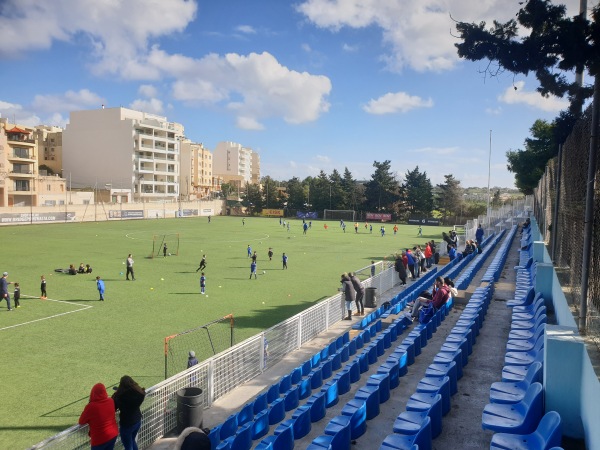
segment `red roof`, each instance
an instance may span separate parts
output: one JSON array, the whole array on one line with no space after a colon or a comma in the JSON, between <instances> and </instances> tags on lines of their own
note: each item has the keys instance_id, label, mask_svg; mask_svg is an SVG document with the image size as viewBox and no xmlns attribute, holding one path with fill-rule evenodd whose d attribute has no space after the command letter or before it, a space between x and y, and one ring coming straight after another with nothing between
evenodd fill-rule
<instances>
[{"instance_id":1,"label":"red roof","mask_svg":"<svg viewBox=\"0 0 600 450\"><path fill-rule=\"evenodd\" d=\"M6 131L8 133L16 133L29 134L32 132L25 130L21 129L15 126L11 129Z\"/></svg>"}]
</instances>

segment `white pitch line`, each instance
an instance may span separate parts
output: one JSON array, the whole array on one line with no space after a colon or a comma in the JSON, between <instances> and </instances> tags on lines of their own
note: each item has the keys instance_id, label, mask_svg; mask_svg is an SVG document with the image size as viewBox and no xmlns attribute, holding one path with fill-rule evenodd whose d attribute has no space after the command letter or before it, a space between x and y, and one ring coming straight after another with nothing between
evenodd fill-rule
<instances>
[{"instance_id":1,"label":"white pitch line","mask_svg":"<svg viewBox=\"0 0 600 450\"><path fill-rule=\"evenodd\" d=\"M74 305L81 306L81 308L75 310L62 313L26 322L10 326L0 328L0 331L6 330L33 323L58 317L73 313L82 311L87 309L94 308L90 305L84 305L76 303L57 300L51 299L46 299L47 301L51 301L61 303L65 303L70 305ZM22 297L38 298L39 297L26 296Z\"/></svg>"}]
</instances>

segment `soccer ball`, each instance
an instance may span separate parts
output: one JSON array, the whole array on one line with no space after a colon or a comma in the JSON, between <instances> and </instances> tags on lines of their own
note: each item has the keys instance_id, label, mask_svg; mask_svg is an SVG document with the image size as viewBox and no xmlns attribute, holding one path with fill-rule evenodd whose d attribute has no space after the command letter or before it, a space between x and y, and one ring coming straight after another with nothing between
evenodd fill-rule
<instances>
[{"instance_id":1,"label":"soccer ball","mask_svg":"<svg viewBox=\"0 0 600 450\"><path fill-rule=\"evenodd\" d=\"M263 274L266 274L266 271L263 270Z\"/></svg>"}]
</instances>

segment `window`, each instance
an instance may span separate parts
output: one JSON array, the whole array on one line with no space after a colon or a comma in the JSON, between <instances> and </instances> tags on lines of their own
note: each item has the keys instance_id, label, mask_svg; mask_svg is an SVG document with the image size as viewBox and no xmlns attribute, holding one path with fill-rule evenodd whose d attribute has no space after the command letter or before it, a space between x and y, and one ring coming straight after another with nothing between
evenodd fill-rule
<instances>
[{"instance_id":1,"label":"window","mask_svg":"<svg viewBox=\"0 0 600 450\"><path fill-rule=\"evenodd\" d=\"M47 184L47 190L49 193L52 189L51 190L51 185L49 184Z\"/></svg>"},{"instance_id":2,"label":"window","mask_svg":"<svg viewBox=\"0 0 600 450\"><path fill-rule=\"evenodd\" d=\"M29 181L27 180L16 180L14 185L15 191L29 191Z\"/></svg>"}]
</instances>

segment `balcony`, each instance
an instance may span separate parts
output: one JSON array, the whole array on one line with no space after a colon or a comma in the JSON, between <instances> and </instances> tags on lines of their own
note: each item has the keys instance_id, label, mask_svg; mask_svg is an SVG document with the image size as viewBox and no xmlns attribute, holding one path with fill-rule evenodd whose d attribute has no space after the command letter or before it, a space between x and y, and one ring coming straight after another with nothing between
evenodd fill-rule
<instances>
[{"instance_id":1,"label":"balcony","mask_svg":"<svg viewBox=\"0 0 600 450\"><path fill-rule=\"evenodd\" d=\"M7 134L7 139L8 143L16 143L28 145L35 145L35 139L26 138L19 135L11 134Z\"/></svg>"},{"instance_id":2,"label":"balcony","mask_svg":"<svg viewBox=\"0 0 600 450\"><path fill-rule=\"evenodd\" d=\"M35 161L36 157L36 156L33 151L30 151L30 149L24 148L13 148L13 152L8 154L8 159L11 160L22 160Z\"/></svg>"},{"instance_id":3,"label":"balcony","mask_svg":"<svg viewBox=\"0 0 600 450\"><path fill-rule=\"evenodd\" d=\"M33 171L31 170L27 170L22 169L18 170L14 170L10 172L9 177L14 178L33 178L35 175Z\"/></svg>"}]
</instances>

